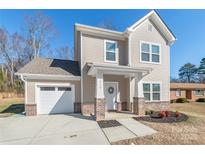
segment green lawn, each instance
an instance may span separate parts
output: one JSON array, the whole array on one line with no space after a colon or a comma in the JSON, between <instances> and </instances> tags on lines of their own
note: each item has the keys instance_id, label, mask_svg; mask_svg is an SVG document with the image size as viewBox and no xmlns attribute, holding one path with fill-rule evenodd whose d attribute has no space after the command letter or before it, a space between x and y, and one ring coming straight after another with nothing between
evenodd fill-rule
<instances>
[{"instance_id":1,"label":"green lawn","mask_svg":"<svg viewBox=\"0 0 205 154\"><path fill-rule=\"evenodd\" d=\"M24 112L24 99L22 98L8 98L4 99L0 99L0 117L6 117L16 114Z\"/></svg>"}]
</instances>

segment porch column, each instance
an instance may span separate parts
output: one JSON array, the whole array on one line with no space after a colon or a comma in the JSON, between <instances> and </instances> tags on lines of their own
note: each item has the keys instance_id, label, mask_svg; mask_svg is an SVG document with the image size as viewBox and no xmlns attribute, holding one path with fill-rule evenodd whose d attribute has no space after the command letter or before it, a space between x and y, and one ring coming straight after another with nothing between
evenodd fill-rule
<instances>
[{"instance_id":1,"label":"porch column","mask_svg":"<svg viewBox=\"0 0 205 154\"><path fill-rule=\"evenodd\" d=\"M95 103L96 103L95 106L95 113L96 119L97 121L105 119L105 105L104 90L104 84L103 73L99 72L96 75L96 88L95 92L96 90Z\"/></svg>"},{"instance_id":2,"label":"porch column","mask_svg":"<svg viewBox=\"0 0 205 154\"><path fill-rule=\"evenodd\" d=\"M133 110L134 114L140 115L144 115L145 113L144 109L143 108L145 101L143 91L142 74L143 73L137 73L135 77L134 95L133 100Z\"/></svg>"}]
</instances>

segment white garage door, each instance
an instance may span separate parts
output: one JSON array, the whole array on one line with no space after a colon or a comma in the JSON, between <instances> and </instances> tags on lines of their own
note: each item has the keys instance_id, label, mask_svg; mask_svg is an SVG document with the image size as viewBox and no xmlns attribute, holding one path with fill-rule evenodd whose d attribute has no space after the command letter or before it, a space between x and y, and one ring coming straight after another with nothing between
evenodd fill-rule
<instances>
[{"instance_id":1,"label":"white garage door","mask_svg":"<svg viewBox=\"0 0 205 154\"><path fill-rule=\"evenodd\" d=\"M48 114L65 113L70 113L74 111L74 86L63 87L61 86L40 86L36 88L38 89L37 93L37 113L40 114Z\"/></svg>"}]
</instances>

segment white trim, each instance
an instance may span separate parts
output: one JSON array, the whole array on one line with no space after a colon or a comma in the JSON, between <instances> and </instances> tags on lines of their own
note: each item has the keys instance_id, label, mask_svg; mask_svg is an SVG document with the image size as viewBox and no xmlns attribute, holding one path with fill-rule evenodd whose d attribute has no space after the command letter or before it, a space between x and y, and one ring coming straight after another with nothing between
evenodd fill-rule
<instances>
[{"instance_id":1,"label":"white trim","mask_svg":"<svg viewBox=\"0 0 205 154\"><path fill-rule=\"evenodd\" d=\"M111 84L109 83L116 84L117 92L117 93L116 96L117 94L116 98L117 96L116 101L119 102L120 102L120 95L119 86L119 82L115 81L104 81L104 86L105 88L105 84ZM116 108L113 109L116 110ZM104 90L105 92L105 89Z\"/></svg>"},{"instance_id":2,"label":"white trim","mask_svg":"<svg viewBox=\"0 0 205 154\"><path fill-rule=\"evenodd\" d=\"M80 56L81 66L81 103L83 103L83 75L84 71L83 73L83 66L82 68L83 64L83 57L82 59L83 55L82 56L83 52L83 48L82 50L83 44L82 40L83 42L82 33L81 31L80 33L80 44L81 42L80 46L80 50L81 58Z\"/></svg>"},{"instance_id":3,"label":"white trim","mask_svg":"<svg viewBox=\"0 0 205 154\"><path fill-rule=\"evenodd\" d=\"M36 74L22 73L16 73L16 75L24 76L24 78L29 79L49 79L64 80L80 80L80 76L76 76L62 75L57 75L43 74Z\"/></svg>"},{"instance_id":4,"label":"white trim","mask_svg":"<svg viewBox=\"0 0 205 154\"><path fill-rule=\"evenodd\" d=\"M104 40L104 62L113 63L114 63L118 64L119 62L119 55L118 42L113 40ZM116 45L115 52L113 52L111 53L115 53L115 61L107 60L106 54L107 52L106 48L106 44L107 42L110 43L115 43ZM112 51L107 51L110 52Z\"/></svg>"},{"instance_id":5,"label":"white trim","mask_svg":"<svg viewBox=\"0 0 205 154\"><path fill-rule=\"evenodd\" d=\"M144 74L149 74L153 69L150 67L133 67L118 65L98 64L88 63L88 66L92 67L89 69L87 74L93 76L95 76L97 73L97 71L100 71L104 73L105 74L116 74L121 75L119 74L131 75L133 78L133 74L134 76L136 72L137 73L142 72Z\"/></svg>"},{"instance_id":6,"label":"white trim","mask_svg":"<svg viewBox=\"0 0 205 154\"><path fill-rule=\"evenodd\" d=\"M155 64L160 65L162 60L161 59L162 55L161 57L161 44L150 42L140 40L140 63L153 64ZM149 50L150 48L149 55L149 59L150 57L149 62L147 61L142 61L142 52L141 47L142 43L147 44L149 44ZM159 62L152 62L152 45L159 46Z\"/></svg>"},{"instance_id":7,"label":"white trim","mask_svg":"<svg viewBox=\"0 0 205 154\"><path fill-rule=\"evenodd\" d=\"M128 66L132 66L132 65L131 52L132 54L131 49L132 40L131 36L132 36L130 32L128 39Z\"/></svg>"},{"instance_id":8,"label":"white trim","mask_svg":"<svg viewBox=\"0 0 205 154\"><path fill-rule=\"evenodd\" d=\"M165 37L168 42L169 46L170 45L177 40L175 37L162 20L157 13L153 10L151 11L139 20L132 25L133 26L128 27L124 33L128 31L128 32L132 32L136 30L136 29L140 27L140 25L148 19L152 20L153 23L154 21L155 25L158 20L159 23L155 26L159 26L158 27L161 31L161 32Z\"/></svg>"},{"instance_id":9,"label":"white trim","mask_svg":"<svg viewBox=\"0 0 205 154\"><path fill-rule=\"evenodd\" d=\"M27 82L24 78L23 75L20 75L21 80L24 82L24 90L25 100L25 104L27 104L28 103L27 98Z\"/></svg>"},{"instance_id":10,"label":"white trim","mask_svg":"<svg viewBox=\"0 0 205 154\"><path fill-rule=\"evenodd\" d=\"M80 31L86 34L91 34L97 36L107 36L112 37L116 39L123 40L125 40L126 37L125 37L123 32L116 31L102 28L91 26L81 24L75 23L76 30L79 31Z\"/></svg>"},{"instance_id":11,"label":"white trim","mask_svg":"<svg viewBox=\"0 0 205 154\"><path fill-rule=\"evenodd\" d=\"M103 74L99 72L96 74L95 83L95 97L98 99L104 99L104 81Z\"/></svg>"},{"instance_id":12,"label":"white trim","mask_svg":"<svg viewBox=\"0 0 205 154\"><path fill-rule=\"evenodd\" d=\"M56 91L56 87L71 87L72 91L72 96L74 101L73 104L74 107L75 99L76 99L75 96L75 85L70 83L52 83L40 82L36 82L35 85L35 103L37 107L37 115L39 114L38 112L38 108L39 104L38 106L39 92L39 88L43 86L54 87L55 87L55 91ZM74 109L73 110L74 112Z\"/></svg>"},{"instance_id":13,"label":"white trim","mask_svg":"<svg viewBox=\"0 0 205 154\"><path fill-rule=\"evenodd\" d=\"M162 82L160 81L142 81L142 84L146 83L144 84L150 84L150 101L144 100L147 102L157 102L162 101ZM153 100L152 96L153 94L152 88L152 84L159 84L160 86L160 100ZM144 93L144 89L142 89L143 91L143 95Z\"/></svg>"}]
</instances>

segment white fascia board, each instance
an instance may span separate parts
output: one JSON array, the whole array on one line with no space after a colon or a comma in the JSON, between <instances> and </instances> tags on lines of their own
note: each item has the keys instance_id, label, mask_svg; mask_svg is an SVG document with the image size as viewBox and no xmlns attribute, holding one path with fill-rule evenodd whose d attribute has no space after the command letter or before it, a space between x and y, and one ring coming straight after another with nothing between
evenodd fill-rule
<instances>
[{"instance_id":1,"label":"white fascia board","mask_svg":"<svg viewBox=\"0 0 205 154\"><path fill-rule=\"evenodd\" d=\"M172 33L161 19L157 13L153 10L150 12L135 23L131 26L127 28L124 32L126 34L132 33L136 29L145 21L148 19L152 20L161 31L164 36L165 36L169 43L170 44L174 43L176 40L175 36ZM158 24L155 23L158 22ZM165 30L162 30L163 29Z\"/></svg>"},{"instance_id":2,"label":"white fascia board","mask_svg":"<svg viewBox=\"0 0 205 154\"><path fill-rule=\"evenodd\" d=\"M23 76L25 80L26 79L46 79L50 80L48 79L63 80L71 80L80 81L80 76L75 76L61 75L57 75L41 74L31 74L25 73L19 74L21 73L17 73L14 75Z\"/></svg>"},{"instance_id":3,"label":"white fascia board","mask_svg":"<svg viewBox=\"0 0 205 154\"><path fill-rule=\"evenodd\" d=\"M75 26L77 31L80 31L86 34L102 35L107 36L111 36L116 39L124 40L125 38L124 33L122 32L111 30L106 29L102 28L95 27L86 25L84 25L76 23Z\"/></svg>"},{"instance_id":4,"label":"white fascia board","mask_svg":"<svg viewBox=\"0 0 205 154\"><path fill-rule=\"evenodd\" d=\"M96 73L101 72L106 74L106 71L108 74L108 71L110 75L110 73L112 74L111 72L113 72L113 74L116 74L116 72L120 73L121 74L126 74L124 75L131 73L131 74L136 73L142 72L143 73L147 74L147 73L149 74L152 70L152 68L136 68L125 66L110 66L94 65L90 65L91 67L88 72L88 75L90 75L94 76Z\"/></svg>"}]
</instances>

